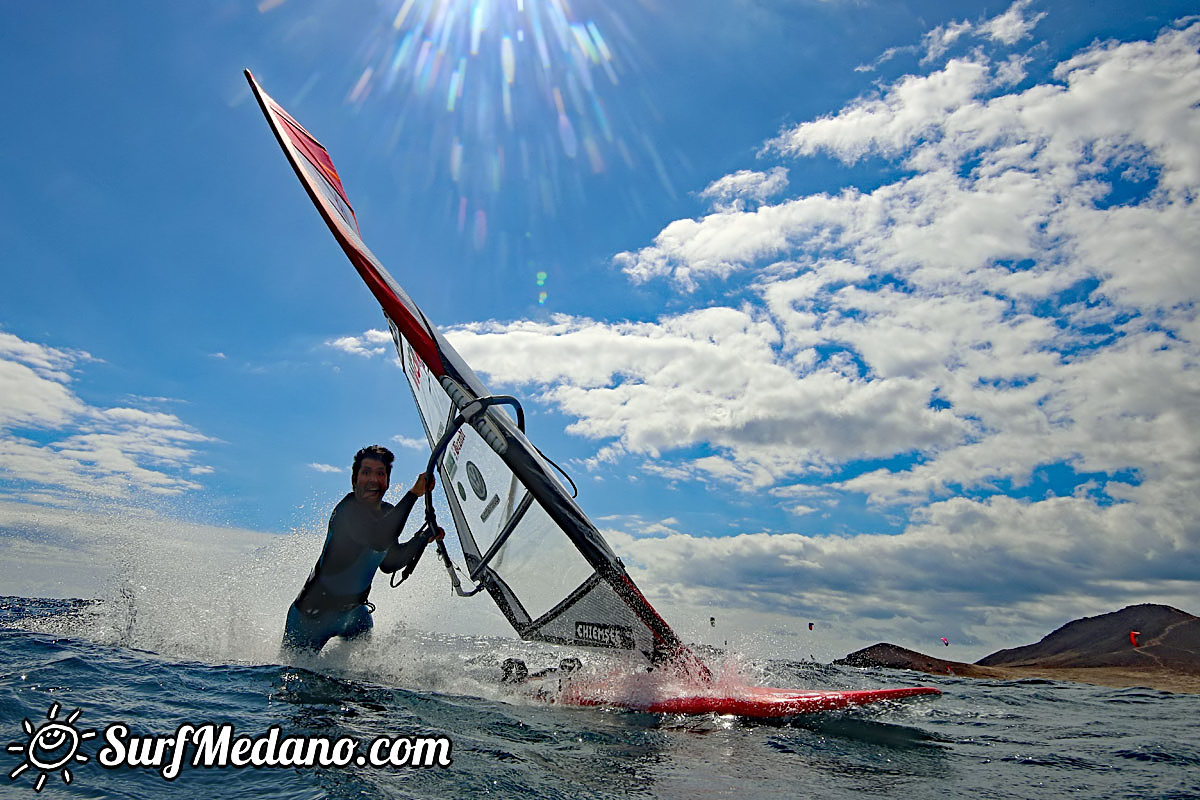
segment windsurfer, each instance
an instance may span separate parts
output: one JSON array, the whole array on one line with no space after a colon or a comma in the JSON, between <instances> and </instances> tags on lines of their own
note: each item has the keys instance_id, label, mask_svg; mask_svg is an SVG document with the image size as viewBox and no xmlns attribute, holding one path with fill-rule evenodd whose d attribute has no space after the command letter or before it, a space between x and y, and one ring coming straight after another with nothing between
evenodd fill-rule
<instances>
[{"instance_id":1,"label":"windsurfer","mask_svg":"<svg viewBox=\"0 0 1200 800\"><path fill-rule=\"evenodd\" d=\"M374 444L356 452L352 468L352 491L341 500L332 512L323 549L305 584L289 609L283 637L283 650L319 652L332 637L354 638L369 633L373 625L370 612L374 608L367 600L376 569L389 574L402 570L402 579L410 573L428 543L445 536L440 528L420 532L409 541L401 543L399 539L415 501L433 489L432 475L421 474L395 506L383 500L390 484L390 475L394 456L387 448Z\"/></svg>"}]
</instances>

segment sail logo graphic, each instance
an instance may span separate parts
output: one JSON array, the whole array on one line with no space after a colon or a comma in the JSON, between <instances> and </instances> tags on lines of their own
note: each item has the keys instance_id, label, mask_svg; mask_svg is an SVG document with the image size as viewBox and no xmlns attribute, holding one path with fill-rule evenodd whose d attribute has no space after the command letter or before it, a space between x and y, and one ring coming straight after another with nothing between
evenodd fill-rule
<instances>
[{"instance_id":1,"label":"sail logo graphic","mask_svg":"<svg viewBox=\"0 0 1200 800\"><path fill-rule=\"evenodd\" d=\"M575 633L576 643L585 645L607 647L619 649L632 649L634 645L633 633L631 628L624 626L608 624L577 621L575 625Z\"/></svg>"},{"instance_id":2,"label":"sail logo graphic","mask_svg":"<svg viewBox=\"0 0 1200 800\"><path fill-rule=\"evenodd\" d=\"M46 722L37 727L28 719L23 720L22 726L28 738L26 743L10 743L6 749L11 753L23 753L24 759L9 775L10 779L15 780L32 767L39 773L34 780L34 792L40 792L44 787L51 773L58 771L64 783L69 785L74 778L69 767L75 763L87 763L88 756L78 752L81 742L97 735L95 730L81 731L74 726L81 712L78 708L62 722L57 720L60 704L54 701L48 709Z\"/></svg>"},{"instance_id":3,"label":"sail logo graphic","mask_svg":"<svg viewBox=\"0 0 1200 800\"><path fill-rule=\"evenodd\" d=\"M468 460L466 464L467 475L472 489L478 499L483 500L487 499L487 488L485 480L480 470L473 462Z\"/></svg>"},{"instance_id":4,"label":"sail logo graphic","mask_svg":"<svg viewBox=\"0 0 1200 800\"><path fill-rule=\"evenodd\" d=\"M405 354L408 358L414 385L420 386L423 374L423 362L417 355L415 350L410 346L405 346ZM393 326L394 337L398 333Z\"/></svg>"}]
</instances>

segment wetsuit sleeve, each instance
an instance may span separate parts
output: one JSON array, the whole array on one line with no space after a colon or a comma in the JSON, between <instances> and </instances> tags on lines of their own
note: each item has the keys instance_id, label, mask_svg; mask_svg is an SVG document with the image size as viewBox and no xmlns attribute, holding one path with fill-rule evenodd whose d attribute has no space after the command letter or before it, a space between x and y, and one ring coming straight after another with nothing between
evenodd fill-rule
<instances>
[{"instance_id":1,"label":"wetsuit sleeve","mask_svg":"<svg viewBox=\"0 0 1200 800\"><path fill-rule=\"evenodd\" d=\"M399 536L402 532L417 497L407 492L395 506L386 505L385 513L375 516L360 505L349 502L344 508L337 509L331 521L331 528L336 529L335 538L340 539L351 538L361 545L377 551L386 550L397 543Z\"/></svg>"},{"instance_id":2,"label":"wetsuit sleeve","mask_svg":"<svg viewBox=\"0 0 1200 800\"><path fill-rule=\"evenodd\" d=\"M405 492L398 503L382 516L378 531L380 546L375 549L383 549L387 547L396 545L414 505L419 498L410 492Z\"/></svg>"},{"instance_id":3,"label":"wetsuit sleeve","mask_svg":"<svg viewBox=\"0 0 1200 800\"><path fill-rule=\"evenodd\" d=\"M415 564L422 554L430 539L422 533L418 533L413 539L403 543L398 543L391 548L385 556L379 568L382 573L390 574Z\"/></svg>"},{"instance_id":4,"label":"wetsuit sleeve","mask_svg":"<svg viewBox=\"0 0 1200 800\"><path fill-rule=\"evenodd\" d=\"M378 569L386 574L390 574L416 563L429 540L426 536L419 534L407 542L399 543L398 538L418 497L407 491L402 497L399 503L384 516L383 521L390 521L388 526L393 526L389 541L390 547Z\"/></svg>"},{"instance_id":5,"label":"wetsuit sleeve","mask_svg":"<svg viewBox=\"0 0 1200 800\"><path fill-rule=\"evenodd\" d=\"M387 511L377 517L361 504L356 502L352 494L347 495L336 507L330 518L327 542L321 560L325 569L335 573L344 570L358 558L365 548L376 551L384 551L396 545L417 497L407 492L396 506L387 505Z\"/></svg>"}]
</instances>

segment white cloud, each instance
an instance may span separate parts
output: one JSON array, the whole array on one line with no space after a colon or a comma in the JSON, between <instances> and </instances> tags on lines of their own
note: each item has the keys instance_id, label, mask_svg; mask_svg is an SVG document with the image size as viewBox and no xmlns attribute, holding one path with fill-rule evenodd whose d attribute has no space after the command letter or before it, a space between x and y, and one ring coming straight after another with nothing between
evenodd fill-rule
<instances>
[{"instance_id":1,"label":"white cloud","mask_svg":"<svg viewBox=\"0 0 1200 800\"><path fill-rule=\"evenodd\" d=\"M18 426L38 427L58 425L84 411L84 405L67 386L71 379L68 371L76 362L91 358L85 353L62 350L27 342L12 334L0 331L0 395L5 399L0 408L0 429Z\"/></svg>"},{"instance_id":2,"label":"white cloud","mask_svg":"<svg viewBox=\"0 0 1200 800\"><path fill-rule=\"evenodd\" d=\"M79 364L94 361L90 354L44 346L0 331L0 390L5 402L0 407L0 472L11 487L52 486L97 497L132 499L139 494L170 495L200 488L200 484L184 476L206 474L212 470L195 462L198 446L213 441L172 414L123 407L101 408L87 404L71 390L72 374Z\"/></svg>"},{"instance_id":3,"label":"white cloud","mask_svg":"<svg viewBox=\"0 0 1200 800\"><path fill-rule=\"evenodd\" d=\"M309 464L309 468L318 472L339 474L346 471L345 467L341 467L315 462Z\"/></svg>"},{"instance_id":4,"label":"white cloud","mask_svg":"<svg viewBox=\"0 0 1200 800\"><path fill-rule=\"evenodd\" d=\"M1043 11L1030 17L1027 13L1031 0L1017 0L1003 13L995 17L976 22L966 21L952 21L934 28L924 35L920 46L915 45L891 47L886 50L871 64L856 66L855 71L861 72L874 71L883 64L901 55L921 53L920 63L924 65L938 61L957 44L982 40L998 45L1013 46L1031 35L1033 28L1047 15ZM1014 64L1010 63L1006 69L1007 77L1015 79Z\"/></svg>"},{"instance_id":5,"label":"white cloud","mask_svg":"<svg viewBox=\"0 0 1200 800\"><path fill-rule=\"evenodd\" d=\"M697 288L701 279L724 278L745 270L749 264L776 257L803 243L815 248L839 241L836 226L852 222L857 215L871 215L873 202L852 189L838 196L815 195L763 206L753 211L729 211L715 213L700 220L678 220L671 223L656 236L654 244L638 251L618 254L613 261L633 280L640 283L667 275L682 288L689 290Z\"/></svg>"},{"instance_id":6,"label":"white cloud","mask_svg":"<svg viewBox=\"0 0 1200 800\"><path fill-rule=\"evenodd\" d=\"M392 351L392 338L390 332L377 329L366 330L361 336L347 336L327 341L326 346L349 354L367 358L384 355Z\"/></svg>"},{"instance_id":7,"label":"white cloud","mask_svg":"<svg viewBox=\"0 0 1200 800\"><path fill-rule=\"evenodd\" d=\"M886 155L895 155L921 138L934 132L939 124L954 110L969 102L990 85L988 65L977 61L955 59L938 71L924 76L907 76L888 89L883 97L860 100L832 116L801 124L768 143L771 149L790 156L804 156L827 150L848 161L854 162L869 152L880 152Z\"/></svg>"},{"instance_id":8,"label":"white cloud","mask_svg":"<svg viewBox=\"0 0 1200 800\"><path fill-rule=\"evenodd\" d=\"M925 54L921 62L933 61L939 58L958 40L964 35L972 31L974 27L970 22L951 22L930 31L924 36Z\"/></svg>"},{"instance_id":9,"label":"white cloud","mask_svg":"<svg viewBox=\"0 0 1200 800\"><path fill-rule=\"evenodd\" d=\"M900 535L813 536L757 533L715 538L674 533L654 538L628 535L623 527L604 530L654 604L670 621L696 616L688 607L703 600L712 607L827 621L839 627L841 653L882 640L916 647L946 634L975 658L1004 647L1028 643L1074 617L1140 602L1162 602L1186 609L1195 602L1194 577L1200 567L1200 551L1178 529L1177 509L1157 509L1152 502L1103 506L1079 498L1053 498L1033 503L999 496L982 501L957 498L931 505Z\"/></svg>"},{"instance_id":10,"label":"white cloud","mask_svg":"<svg viewBox=\"0 0 1200 800\"><path fill-rule=\"evenodd\" d=\"M1030 17L1026 14L1032 0L1017 0L1006 12L982 24L979 29L981 34L1009 46L1014 45L1023 39L1029 37L1034 27L1046 16L1046 12L1040 12Z\"/></svg>"},{"instance_id":11,"label":"white cloud","mask_svg":"<svg viewBox=\"0 0 1200 800\"><path fill-rule=\"evenodd\" d=\"M718 210L727 211L741 210L747 201L760 204L783 191L787 186L787 170L782 167L775 167L766 172L742 170L732 175L725 176L713 182L700 193L700 197L710 200Z\"/></svg>"},{"instance_id":12,"label":"white cloud","mask_svg":"<svg viewBox=\"0 0 1200 800\"><path fill-rule=\"evenodd\" d=\"M853 497L900 515L896 535L825 537L765 533L733 538L614 536L618 552L634 553L664 602L683 606L690 587L732 607L839 616L864 636L905 626L933 625L940 635L997 647L1026 642L1079 612L1111 610L1126 602L1185 603L1194 596L1200 543L1194 487L1200 477L1200 323L1200 210L1200 24L1166 28L1152 41L1096 44L1060 64L1049 81L1007 92L1029 63L1019 53L994 63L984 50L898 81L826 118L797 125L770 142L762 157L801 158L823 152L851 164L878 157L903 165L903 175L870 191L788 197L768 179L774 170L736 172L704 190L716 212L667 224L649 246L619 255L614 262L633 282L664 281L702 305L700 289L726 289L739 300L636 323L603 323L560 316L548 321L466 326L449 335L468 360L503 382L537 386L538 396L575 420L569 429L601 444L590 468L613 471L632 466L665 479L765 489L807 521ZM1007 46L1026 38L1039 17L1020 2L975 32ZM1007 621L991 610L1013 609Z\"/></svg>"},{"instance_id":13,"label":"white cloud","mask_svg":"<svg viewBox=\"0 0 1200 800\"><path fill-rule=\"evenodd\" d=\"M578 419L568 430L596 439L618 438L622 452L659 456L662 452L703 442L717 446L731 458L695 460L688 469L707 475L725 474L763 487L788 474L823 470L830 461L864 457L883 457L955 441L962 426L948 415L927 408L933 384L901 376L891 381L866 381L831 367L814 371L799 380L795 370L775 357L781 334L765 315L734 309L711 308L652 323L607 325L591 322L520 323L515 333L492 323L450 332L450 341L468 359L504 382L552 384L541 396Z\"/></svg>"}]
</instances>

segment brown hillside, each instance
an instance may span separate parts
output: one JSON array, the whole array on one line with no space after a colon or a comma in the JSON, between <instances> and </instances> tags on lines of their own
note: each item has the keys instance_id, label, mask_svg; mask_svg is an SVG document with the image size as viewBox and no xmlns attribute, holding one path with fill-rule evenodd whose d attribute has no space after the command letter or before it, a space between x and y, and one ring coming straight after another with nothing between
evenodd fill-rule
<instances>
[{"instance_id":1,"label":"brown hillside","mask_svg":"<svg viewBox=\"0 0 1200 800\"><path fill-rule=\"evenodd\" d=\"M881 667L913 670L933 674L972 677L1004 677L1002 670L995 670L962 662L944 660L929 656L888 643L879 643L850 654L844 658L835 660L833 664L855 667Z\"/></svg>"},{"instance_id":2,"label":"brown hillside","mask_svg":"<svg viewBox=\"0 0 1200 800\"><path fill-rule=\"evenodd\" d=\"M998 651L973 664L943 660L883 642L850 654L832 663L856 667L879 667L913 670L939 675L1008 680L1039 678L1121 687L1147 686L1173 692L1200 693L1200 618L1168 606L1145 604L1128 607L1113 613L1072 621L1032 645ZM1129 631L1138 631L1139 648L1131 646Z\"/></svg>"},{"instance_id":3,"label":"brown hillside","mask_svg":"<svg viewBox=\"0 0 1200 800\"><path fill-rule=\"evenodd\" d=\"M1168 606L1144 604L1126 607L1120 611L1070 622L1045 637L1038 643L996 652L976 662L981 667L1052 667L1089 668L1100 667L1165 668L1192 674L1200 674L1200 618ZM1131 631L1138 631L1139 648L1132 645L1129 636Z\"/></svg>"}]
</instances>

